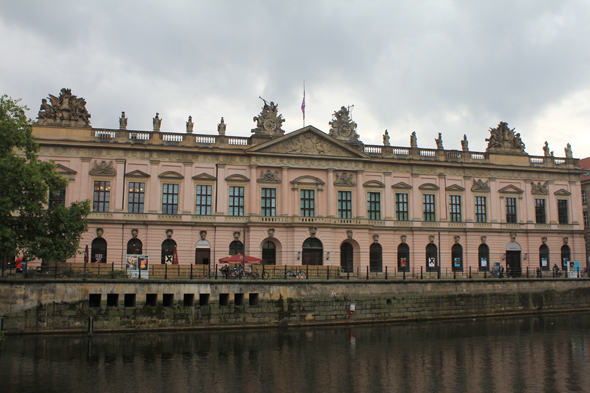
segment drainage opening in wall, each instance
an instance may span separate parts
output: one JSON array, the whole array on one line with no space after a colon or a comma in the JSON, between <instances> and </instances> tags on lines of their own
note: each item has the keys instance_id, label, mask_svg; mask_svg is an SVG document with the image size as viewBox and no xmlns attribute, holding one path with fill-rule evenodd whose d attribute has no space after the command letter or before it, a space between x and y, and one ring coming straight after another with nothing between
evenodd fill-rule
<instances>
[{"instance_id":1,"label":"drainage opening in wall","mask_svg":"<svg viewBox=\"0 0 590 393\"><path fill-rule=\"evenodd\" d=\"M257 306L259 303L259 294L257 293L250 293L249 296L249 305L252 306Z\"/></svg>"},{"instance_id":2,"label":"drainage opening in wall","mask_svg":"<svg viewBox=\"0 0 590 393\"><path fill-rule=\"evenodd\" d=\"M199 294L199 305L202 306L208 306L209 304L210 298L210 294L205 294L201 293L203 294Z\"/></svg>"},{"instance_id":3,"label":"drainage opening in wall","mask_svg":"<svg viewBox=\"0 0 590 393\"><path fill-rule=\"evenodd\" d=\"M235 295L234 293L234 300L235 306L243 306L244 304L244 294L240 293L236 293Z\"/></svg>"},{"instance_id":4,"label":"drainage opening in wall","mask_svg":"<svg viewBox=\"0 0 590 393\"><path fill-rule=\"evenodd\" d=\"M163 294L163 306L166 307L173 307L174 299L174 294Z\"/></svg>"},{"instance_id":5,"label":"drainage opening in wall","mask_svg":"<svg viewBox=\"0 0 590 393\"><path fill-rule=\"evenodd\" d=\"M391 299L387 299L387 305L391 305L392 304L392 300Z\"/></svg>"},{"instance_id":6,"label":"drainage opening in wall","mask_svg":"<svg viewBox=\"0 0 590 393\"><path fill-rule=\"evenodd\" d=\"M157 305L157 294L146 294L146 306L156 307Z\"/></svg>"},{"instance_id":7,"label":"drainage opening in wall","mask_svg":"<svg viewBox=\"0 0 590 393\"><path fill-rule=\"evenodd\" d=\"M124 307L135 307L136 303L136 294L125 294L124 297Z\"/></svg>"},{"instance_id":8,"label":"drainage opening in wall","mask_svg":"<svg viewBox=\"0 0 590 393\"><path fill-rule=\"evenodd\" d=\"M118 307L119 294L107 294L107 307Z\"/></svg>"},{"instance_id":9,"label":"drainage opening in wall","mask_svg":"<svg viewBox=\"0 0 590 393\"><path fill-rule=\"evenodd\" d=\"M95 308L99 308L101 305L101 294L89 294L89 307Z\"/></svg>"},{"instance_id":10,"label":"drainage opening in wall","mask_svg":"<svg viewBox=\"0 0 590 393\"><path fill-rule=\"evenodd\" d=\"M184 307L193 307L194 305L194 294L184 294L184 299L183 303Z\"/></svg>"},{"instance_id":11,"label":"drainage opening in wall","mask_svg":"<svg viewBox=\"0 0 590 393\"><path fill-rule=\"evenodd\" d=\"M221 293L223 294L219 294L219 302L220 306L228 306L229 304L229 294L225 293Z\"/></svg>"}]
</instances>

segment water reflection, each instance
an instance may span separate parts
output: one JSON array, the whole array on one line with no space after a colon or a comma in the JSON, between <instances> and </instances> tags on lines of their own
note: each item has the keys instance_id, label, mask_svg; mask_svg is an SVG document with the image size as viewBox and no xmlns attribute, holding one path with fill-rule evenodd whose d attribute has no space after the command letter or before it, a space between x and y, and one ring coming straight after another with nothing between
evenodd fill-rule
<instances>
[{"instance_id":1,"label":"water reflection","mask_svg":"<svg viewBox=\"0 0 590 393\"><path fill-rule=\"evenodd\" d=\"M0 372L3 392L60 392L69 391L102 392L279 392L383 392L388 391L411 392L437 391L460 392L497 392L584 391L590 384L586 344L590 338L590 313L553 316L478 320L330 328L195 333L174 333L96 336L90 339L86 337L8 337L0 351Z\"/></svg>"}]
</instances>

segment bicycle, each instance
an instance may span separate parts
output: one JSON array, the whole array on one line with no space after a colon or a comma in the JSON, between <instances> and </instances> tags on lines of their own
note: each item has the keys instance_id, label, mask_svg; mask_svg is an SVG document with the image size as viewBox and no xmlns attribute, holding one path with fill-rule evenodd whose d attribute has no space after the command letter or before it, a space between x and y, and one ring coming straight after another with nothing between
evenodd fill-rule
<instances>
[{"instance_id":1,"label":"bicycle","mask_svg":"<svg viewBox=\"0 0 590 393\"><path fill-rule=\"evenodd\" d=\"M292 278L303 279L308 278L303 270L295 269L293 269L286 272L286 277L288 278Z\"/></svg>"}]
</instances>

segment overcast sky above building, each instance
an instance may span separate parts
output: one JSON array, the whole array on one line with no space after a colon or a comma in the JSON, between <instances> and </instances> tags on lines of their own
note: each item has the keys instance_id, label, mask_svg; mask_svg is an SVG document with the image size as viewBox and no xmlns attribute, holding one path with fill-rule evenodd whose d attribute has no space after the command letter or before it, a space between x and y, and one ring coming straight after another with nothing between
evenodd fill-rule
<instances>
[{"instance_id":1,"label":"overcast sky above building","mask_svg":"<svg viewBox=\"0 0 590 393\"><path fill-rule=\"evenodd\" d=\"M438 132L442 133L445 149L460 149L464 133L468 137L470 150L485 151L489 129L504 120L521 135L529 155L541 155L545 139L556 156L563 157L565 144L571 142L575 158L590 156L590 1L234 1L5 1L0 2L0 94L7 94L30 107L29 116L35 118L42 100L49 94L58 95L62 87L71 88L73 94L85 98L94 128L117 128L121 110L129 117L128 129L151 130L156 111L163 118L162 131L184 132L187 116L193 115L195 133L216 134L220 118L224 116L228 135L249 136L264 99L275 102L286 120L283 127L288 133L303 126L301 108L304 79L306 87L306 122L328 133L332 113L342 106L354 105L352 115L364 144L382 144L382 135L387 128L394 146L409 146L411 132L416 130L419 147L434 148Z\"/></svg>"}]
</instances>

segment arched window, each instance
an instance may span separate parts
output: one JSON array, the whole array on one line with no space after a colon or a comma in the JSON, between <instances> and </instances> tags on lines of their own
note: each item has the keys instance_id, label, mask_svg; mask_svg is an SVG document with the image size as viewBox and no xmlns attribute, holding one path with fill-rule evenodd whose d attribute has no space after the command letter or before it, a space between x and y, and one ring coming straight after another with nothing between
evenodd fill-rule
<instances>
[{"instance_id":1,"label":"arched window","mask_svg":"<svg viewBox=\"0 0 590 393\"><path fill-rule=\"evenodd\" d=\"M433 243L429 243L426 247L426 271L431 272L437 272L438 270L437 246Z\"/></svg>"},{"instance_id":2,"label":"arched window","mask_svg":"<svg viewBox=\"0 0 590 393\"><path fill-rule=\"evenodd\" d=\"M244 246L242 242L238 240L235 240L230 243L229 250L229 254L230 256L240 254L244 254Z\"/></svg>"},{"instance_id":3,"label":"arched window","mask_svg":"<svg viewBox=\"0 0 590 393\"><path fill-rule=\"evenodd\" d=\"M353 248L352 244L346 242L341 244L340 250L341 268L342 272L346 273L350 273L354 272L353 255Z\"/></svg>"},{"instance_id":4,"label":"arched window","mask_svg":"<svg viewBox=\"0 0 590 393\"><path fill-rule=\"evenodd\" d=\"M561 248L561 255L562 269L567 269L568 262L570 261L570 252L571 254L570 247L567 245L563 245Z\"/></svg>"},{"instance_id":5,"label":"arched window","mask_svg":"<svg viewBox=\"0 0 590 393\"><path fill-rule=\"evenodd\" d=\"M262 249L262 258L265 263L269 265L276 265L276 246L272 241L268 241L263 244Z\"/></svg>"},{"instance_id":6,"label":"arched window","mask_svg":"<svg viewBox=\"0 0 590 393\"><path fill-rule=\"evenodd\" d=\"M462 255L463 251L462 246L459 244L454 244L451 249L452 255L452 270L458 272L462 272L463 270L463 259Z\"/></svg>"},{"instance_id":7,"label":"arched window","mask_svg":"<svg viewBox=\"0 0 590 393\"><path fill-rule=\"evenodd\" d=\"M92 241L91 248L91 254L90 263L107 263L107 243L105 239L101 238L96 238Z\"/></svg>"},{"instance_id":8,"label":"arched window","mask_svg":"<svg viewBox=\"0 0 590 393\"><path fill-rule=\"evenodd\" d=\"M307 238L304 242L302 246L302 265L323 265L323 246L320 240L316 238Z\"/></svg>"},{"instance_id":9,"label":"arched window","mask_svg":"<svg viewBox=\"0 0 590 393\"><path fill-rule=\"evenodd\" d=\"M397 253L398 255L397 259L398 263L398 271L404 271L409 272L410 270L410 255L409 250L410 252L409 246L405 243L401 243L398 247Z\"/></svg>"},{"instance_id":10,"label":"arched window","mask_svg":"<svg viewBox=\"0 0 590 393\"><path fill-rule=\"evenodd\" d=\"M480 244L479 248L478 249L478 257L479 271L489 271L490 269L489 264L490 266L489 255L489 248L487 244Z\"/></svg>"},{"instance_id":11,"label":"arched window","mask_svg":"<svg viewBox=\"0 0 590 393\"><path fill-rule=\"evenodd\" d=\"M382 249L381 245L377 243L373 243L370 247L370 272L382 272Z\"/></svg>"},{"instance_id":12,"label":"arched window","mask_svg":"<svg viewBox=\"0 0 590 393\"><path fill-rule=\"evenodd\" d=\"M176 245L175 241L171 239L167 239L163 241L161 249L161 264L172 264L173 262L174 249Z\"/></svg>"},{"instance_id":13,"label":"arched window","mask_svg":"<svg viewBox=\"0 0 590 393\"><path fill-rule=\"evenodd\" d=\"M539 248L539 258L540 268L543 270L549 271L551 267L550 262L550 255L548 246L546 244L542 244Z\"/></svg>"},{"instance_id":14,"label":"arched window","mask_svg":"<svg viewBox=\"0 0 590 393\"><path fill-rule=\"evenodd\" d=\"M136 238L133 238L128 241L127 246L127 254L142 254L142 241Z\"/></svg>"}]
</instances>

